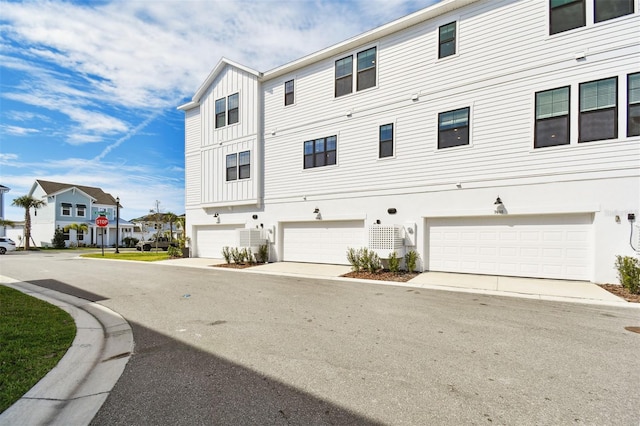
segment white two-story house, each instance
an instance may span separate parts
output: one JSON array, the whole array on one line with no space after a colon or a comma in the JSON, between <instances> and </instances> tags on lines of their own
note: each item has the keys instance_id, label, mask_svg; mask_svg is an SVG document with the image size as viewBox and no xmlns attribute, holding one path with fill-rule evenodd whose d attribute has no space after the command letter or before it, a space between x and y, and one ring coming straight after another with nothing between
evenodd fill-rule
<instances>
[{"instance_id":1,"label":"white two-story house","mask_svg":"<svg viewBox=\"0 0 640 426\"><path fill-rule=\"evenodd\" d=\"M638 241L634 224L640 208L640 6L637 0L447 0L305 57L263 73L222 58L190 102L178 107L185 112L186 197L187 230L195 257L219 257L222 246L237 246L237 228L262 228L271 246L271 260L347 264L346 249L378 245L379 229L389 227L402 242L401 251L414 250L419 254L421 270L607 282L616 282L615 255L635 255L632 245Z\"/></svg>"}]
</instances>

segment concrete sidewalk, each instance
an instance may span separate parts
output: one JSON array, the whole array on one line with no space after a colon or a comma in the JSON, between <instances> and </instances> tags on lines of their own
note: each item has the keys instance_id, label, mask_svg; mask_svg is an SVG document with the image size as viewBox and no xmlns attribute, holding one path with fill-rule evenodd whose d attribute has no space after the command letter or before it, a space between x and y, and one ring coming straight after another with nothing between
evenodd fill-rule
<instances>
[{"instance_id":1,"label":"concrete sidewalk","mask_svg":"<svg viewBox=\"0 0 640 426\"><path fill-rule=\"evenodd\" d=\"M77 332L71 346L57 365L20 399L0 415L0 425L84 425L89 424L105 401L124 370L133 350L133 335L130 326L122 316L101 305L66 294L0 276L0 283L52 304L68 312L73 318L76 324Z\"/></svg>"},{"instance_id":2,"label":"concrete sidewalk","mask_svg":"<svg viewBox=\"0 0 640 426\"><path fill-rule=\"evenodd\" d=\"M351 271L350 266L287 262L275 262L243 269L224 269L240 273L256 273L276 275L339 280L349 282L364 282L381 285L389 285L488 294L545 300L639 308L640 304L630 303L590 282L480 275L434 272L424 272L407 282L395 282L346 278L340 276ZM210 269L214 266L225 263L224 259L194 258L185 258L156 262L160 264Z\"/></svg>"}]
</instances>

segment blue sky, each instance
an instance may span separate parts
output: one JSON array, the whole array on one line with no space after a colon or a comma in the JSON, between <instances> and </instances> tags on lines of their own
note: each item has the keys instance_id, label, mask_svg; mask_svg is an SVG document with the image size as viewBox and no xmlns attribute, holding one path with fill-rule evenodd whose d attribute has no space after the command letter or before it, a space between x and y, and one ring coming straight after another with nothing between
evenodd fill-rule
<instances>
[{"instance_id":1,"label":"blue sky","mask_svg":"<svg viewBox=\"0 0 640 426\"><path fill-rule=\"evenodd\" d=\"M203 1L195 0L118 0L114 1L0 1L0 183L12 189L5 196L5 218L22 221L25 211L11 206L12 200L28 192L35 179L40 179L99 187L122 200L122 218L129 219L145 215L159 199L161 211L184 214L184 142L183 113L175 108L189 100L222 56L260 71L266 71L433 4L437 0L412 0L294 1L254 0Z\"/></svg>"}]
</instances>

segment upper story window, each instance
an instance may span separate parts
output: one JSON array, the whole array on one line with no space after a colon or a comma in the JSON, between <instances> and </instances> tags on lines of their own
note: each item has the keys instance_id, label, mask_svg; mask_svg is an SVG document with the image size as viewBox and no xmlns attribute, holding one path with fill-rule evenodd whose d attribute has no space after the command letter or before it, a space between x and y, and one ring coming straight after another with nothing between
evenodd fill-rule
<instances>
[{"instance_id":1,"label":"upper story window","mask_svg":"<svg viewBox=\"0 0 640 426\"><path fill-rule=\"evenodd\" d=\"M240 179L246 179L250 178L250 151L244 151L237 154L236 153L227 155L226 158L226 181L234 181Z\"/></svg>"},{"instance_id":2,"label":"upper story window","mask_svg":"<svg viewBox=\"0 0 640 426\"><path fill-rule=\"evenodd\" d=\"M307 141L304 142L304 169L319 167L336 164L337 140L337 136L332 136L328 137Z\"/></svg>"},{"instance_id":3,"label":"upper story window","mask_svg":"<svg viewBox=\"0 0 640 426\"><path fill-rule=\"evenodd\" d=\"M64 216L71 216L71 214L72 204L68 203L61 203L61 215Z\"/></svg>"},{"instance_id":4,"label":"upper story window","mask_svg":"<svg viewBox=\"0 0 640 426\"><path fill-rule=\"evenodd\" d=\"M560 145L569 144L570 128L569 112L570 98L570 87L567 86L536 93L535 98L535 128L534 147L537 148Z\"/></svg>"},{"instance_id":5,"label":"upper story window","mask_svg":"<svg viewBox=\"0 0 640 426\"><path fill-rule=\"evenodd\" d=\"M622 16L634 13L634 0L594 0L594 22L600 22L616 18Z\"/></svg>"},{"instance_id":6,"label":"upper story window","mask_svg":"<svg viewBox=\"0 0 640 426\"><path fill-rule=\"evenodd\" d=\"M579 119L579 142L585 142L599 140L613 139L617 137L617 77L605 79L579 84L579 108L580 112Z\"/></svg>"},{"instance_id":7,"label":"upper story window","mask_svg":"<svg viewBox=\"0 0 640 426\"><path fill-rule=\"evenodd\" d=\"M452 22L450 23L439 27L439 50L438 57L442 58L456 54L456 22Z\"/></svg>"},{"instance_id":8,"label":"upper story window","mask_svg":"<svg viewBox=\"0 0 640 426\"><path fill-rule=\"evenodd\" d=\"M585 26L586 24L585 0L550 0L550 34L555 34L577 28Z\"/></svg>"},{"instance_id":9,"label":"upper story window","mask_svg":"<svg viewBox=\"0 0 640 426\"><path fill-rule=\"evenodd\" d=\"M237 93L228 97L228 125L234 124L239 122L239 94Z\"/></svg>"},{"instance_id":10,"label":"upper story window","mask_svg":"<svg viewBox=\"0 0 640 426\"><path fill-rule=\"evenodd\" d=\"M373 87L376 85L376 47L357 53L357 89L358 91Z\"/></svg>"},{"instance_id":11,"label":"upper story window","mask_svg":"<svg viewBox=\"0 0 640 426\"><path fill-rule=\"evenodd\" d=\"M377 56L377 48L373 47L357 53L356 58L356 68L355 72L357 73L356 90L361 91L376 86L377 72L376 66ZM353 55L348 56L340 59L335 62L335 98L352 93L354 88L353 83L354 66Z\"/></svg>"},{"instance_id":12,"label":"upper story window","mask_svg":"<svg viewBox=\"0 0 640 426\"><path fill-rule=\"evenodd\" d=\"M640 73L636 73L628 75L628 116L627 136L640 136Z\"/></svg>"},{"instance_id":13,"label":"upper story window","mask_svg":"<svg viewBox=\"0 0 640 426\"><path fill-rule=\"evenodd\" d=\"M225 98L220 98L215 101L215 128L221 128L228 124L229 125L234 124L239 122L239 94L235 93Z\"/></svg>"},{"instance_id":14,"label":"upper story window","mask_svg":"<svg viewBox=\"0 0 640 426\"><path fill-rule=\"evenodd\" d=\"M379 158L390 157L394 155L394 135L393 124L388 124L380 126L379 131Z\"/></svg>"},{"instance_id":15,"label":"upper story window","mask_svg":"<svg viewBox=\"0 0 640 426\"><path fill-rule=\"evenodd\" d=\"M226 122L226 98L222 98L215 101L215 128L220 128L225 126Z\"/></svg>"},{"instance_id":16,"label":"upper story window","mask_svg":"<svg viewBox=\"0 0 640 426\"><path fill-rule=\"evenodd\" d=\"M284 100L284 104L285 106L293 104L295 99L294 96L294 80L289 80L284 83L284 93L285 91Z\"/></svg>"},{"instance_id":17,"label":"upper story window","mask_svg":"<svg viewBox=\"0 0 640 426\"><path fill-rule=\"evenodd\" d=\"M337 60L335 64L335 97L337 97L352 93L353 81L353 56L349 56L344 58Z\"/></svg>"},{"instance_id":18,"label":"upper story window","mask_svg":"<svg viewBox=\"0 0 640 426\"><path fill-rule=\"evenodd\" d=\"M85 217L86 215L86 205L82 204L76 204L76 216L81 217Z\"/></svg>"},{"instance_id":19,"label":"upper story window","mask_svg":"<svg viewBox=\"0 0 640 426\"><path fill-rule=\"evenodd\" d=\"M469 117L470 107L459 109L441 113L438 116L438 149L460 146L469 144Z\"/></svg>"}]
</instances>

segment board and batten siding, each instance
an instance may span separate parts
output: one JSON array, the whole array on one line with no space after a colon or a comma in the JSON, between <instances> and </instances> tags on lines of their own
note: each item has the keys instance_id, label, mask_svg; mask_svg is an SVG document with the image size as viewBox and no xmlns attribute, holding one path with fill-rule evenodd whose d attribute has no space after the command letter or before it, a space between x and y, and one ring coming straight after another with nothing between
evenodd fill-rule
<instances>
[{"instance_id":1,"label":"board and batten siding","mask_svg":"<svg viewBox=\"0 0 640 426\"><path fill-rule=\"evenodd\" d=\"M257 198L256 187L256 165L254 157L256 150L256 138L242 141L230 143L220 146L209 148L202 151L201 161L202 177L202 186L204 190L202 194L202 203L206 204L232 202L239 202L245 200L253 201ZM240 179L226 182L226 156L230 154L236 154L244 151L251 151L251 177L247 179Z\"/></svg>"},{"instance_id":2,"label":"board and batten siding","mask_svg":"<svg viewBox=\"0 0 640 426\"><path fill-rule=\"evenodd\" d=\"M640 24L638 11L633 15L552 36L548 35L547 2L502 0L480 2L327 59L264 83L263 92L265 107L265 201L308 195L348 196L358 192L372 195L381 190L424 191L426 187L466 182L479 187L534 178L539 182L592 178L596 172L614 176L636 175L640 157L639 137L626 138L626 74L640 71L637 29ZM577 144L578 83L618 76L618 94L619 139ZM571 145L533 149L535 92L571 85ZM378 87L336 98L333 94L335 60L375 45L378 50ZM437 149L438 113L470 106L470 145L444 149ZM337 165L303 170L303 141L332 135L338 135ZM454 20L458 22L458 53L453 57L437 60L437 34L438 26ZM378 126L394 123L395 157L378 159ZM284 108L284 82L294 78L296 103ZM576 60L575 54L587 51L586 60ZM413 94L420 94L417 100L411 100Z\"/></svg>"},{"instance_id":3,"label":"board and batten siding","mask_svg":"<svg viewBox=\"0 0 640 426\"><path fill-rule=\"evenodd\" d=\"M198 197L197 203L210 206L215 205L255 203L258 198L258 177L261 152L257 144L257 129L260 127L258 113L260 111L257 76L228 64L215 79L200 101L199 111L201 116L199 134L198 158L187 157L188 165L198 172L187 170L187 189L189 201L194 201ZM239 93L239 122L215 129L215 100L230 96ZM251 178L226 182L226 155L251 150ZM198 179L198 191L195 190L195 182L191 179Z\"/></svg>"},{"instance_id":4,"label":"board and batten siding","mask_svg":"<svg viewBox=\"0 0 640 426\"><path fill-rule=\"evenodd\" d=\"M187 206L200 204L201 200L201 182L200 178L201 172L200 164L201 148L201 116L199 107L195 107L185 112L185 203Z\"/></svg>"}]
</instances>

